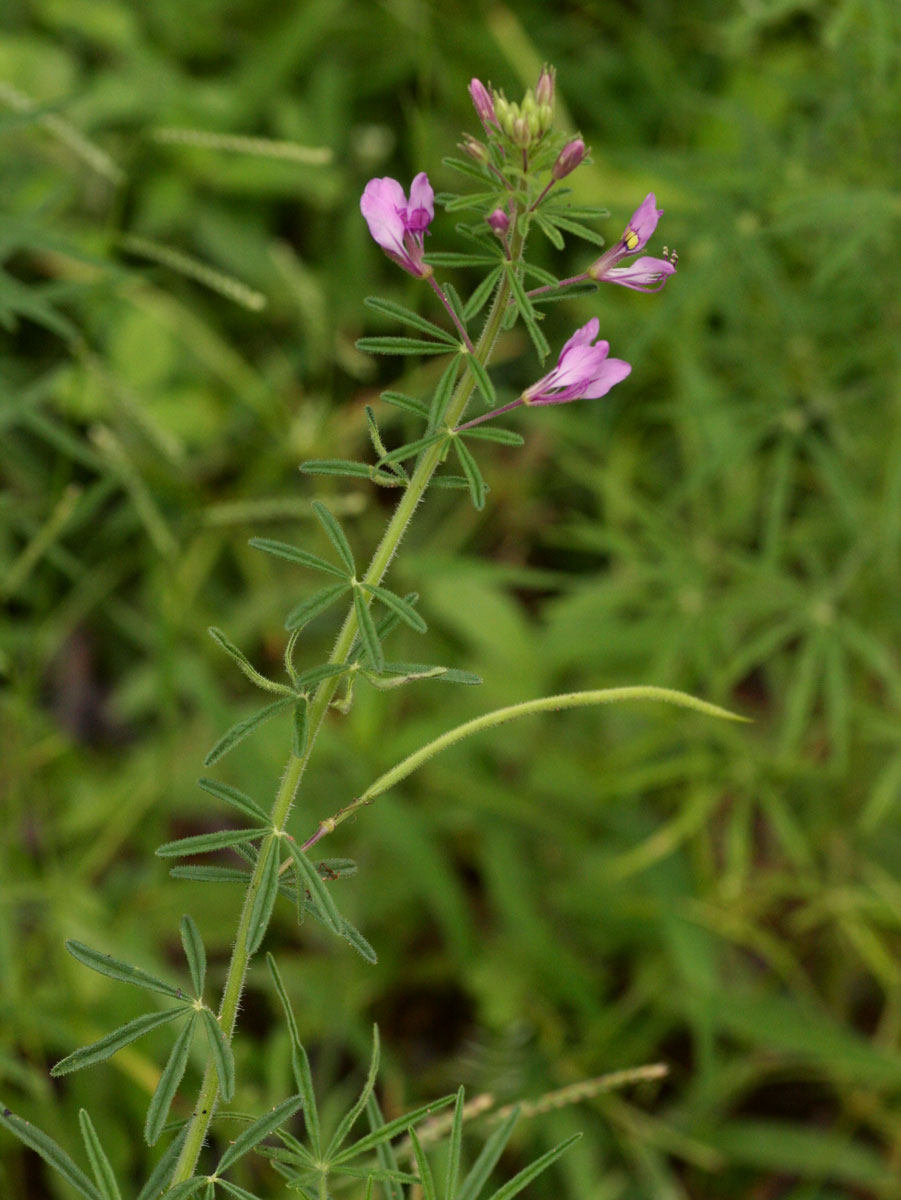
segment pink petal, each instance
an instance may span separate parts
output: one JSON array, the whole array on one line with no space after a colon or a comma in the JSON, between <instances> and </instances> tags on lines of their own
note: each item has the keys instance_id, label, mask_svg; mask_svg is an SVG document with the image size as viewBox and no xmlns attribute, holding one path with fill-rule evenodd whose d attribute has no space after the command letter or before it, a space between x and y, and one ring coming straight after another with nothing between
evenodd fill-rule
<instances>
[{"instance_id":1,"label":"pink petal","mask_svg":"<svg viewBox=\"0 0 901 1200\"><path fill-rule=\"evenodd\" d=\"M430 223L434 216L434 193L426 172L420 172L414 178L411 184L408 213L411 219L414 213L424 210L427 219L421 224L411 224L412 229L423 229Z\"/></svg>"},{"instance_id":2,"label":"pink petal","mask_svg":"<svg viewBox=\"0 0 901 1200\"><path fill-rule=\"evenodd\" d=\"M564 345L561 351L558 359L558 363L562 360L564 356L571 347L592 342L598 336L599 330L599 319L594 317L576 331Z\"/></svg>"},{"instance_id":3,"label":"pink petal","mask_svg":"<svg viewBox=\"0 0 901 1200\"><path fill-rule=\"evenodd\" d=\"M383 249L394 254L404 254L404 240L405 226L402 214L406 206L406 197L400 184L390 177L372 179L366 186L360 201L360 207L372 237Z\"/></svg>"},{"instance_id":4,"label":"pink petal","mask_svg":"<svg viewBox=\"0 0 901 1200\"><path fill-rule=\"evenodd\" d=\"M582 397L587 399L600 397L604 395L630 374L632 367L628 362L614 358L607 358L596 376L582 393Z\"/></svg>"}]
</instances>

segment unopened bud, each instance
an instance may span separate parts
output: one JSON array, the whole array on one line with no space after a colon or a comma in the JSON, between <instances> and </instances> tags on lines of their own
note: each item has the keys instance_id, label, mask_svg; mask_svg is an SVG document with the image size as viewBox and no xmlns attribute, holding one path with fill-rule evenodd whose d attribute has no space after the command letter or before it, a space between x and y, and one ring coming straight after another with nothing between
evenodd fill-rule
<instances>
[{"instance_id":1,"label":"unopened bud","mask_svg":"<svg viewBox=\"0 0 901 1200\"><path fill-rule=\"evenodd\" d=\"M506 234L509 228L510 220L508 213L499 207L490 213L486 219L489 226L498 237L503 238Z\"/></svg>"},{"instance_id":2,"label":"unopened bud","mask_svg":"<svg viewBox=\"0 0 901 1200\"><path fill-rule=\"evenodd\" d=\"M492 96L479 79L473 78L470 83L469 90L477 115L485 128L489 126L498 124Z\"/></svg>"},{"instance_id":3,"label":"unopened bud","mask_svg":"<svg viewBox=\"0 0 901 1200\"><path fill-rule=\"evenodd\" d=\"M552 168L551 175L555 181L561 180L575 170L584 160L586 153L586 147L581 138L575 138L564 146Z\"/></svg>"},{"instance_id":4,"label":"unopened bud","mask_svg":"<svg viewBox=\"0 0 901 1200\"><path fill-rule=\"evenodd\" d=\"M535 89L535 99L539 106L553 107L555 88L555 69L545 65L542 71Z\"/></svg>"},{"instance_id":5,"label":"unopened bud","mask_svg":"<svg viewBox=\"0 0 901 1200\"><path fill-rule=\"evenodd\" d=\"M515 115L515 107L504 96L497 96L495 100L495 110L497 122L502 131L506 133L508 136L512 136L512 122Z\"/></svg>"},{"instance_id":6,"label":"unopened bud","mask_svg":"<svg viewBox=\"0 0 901 1200\"><path fill-rule=\"evenodd\" d=\"M530 128L528 119L524 116L520 115L514 118L512 122L512 126L510 135L515 145L525 149L531 145L532 139L532 132Z\"/></svg>"},{"instance_id":7,"label":"unopened bud","mask_svg":"<svg viewBox=\"0 0 901 1200\"><path fill-rule=\"evenodd\" d=\"M477 162L484 165L490 161L490 154L487 147L484 144L468 134L464 134L464 140L460 147L464 152Z\"/></svg>"}]
</instances>

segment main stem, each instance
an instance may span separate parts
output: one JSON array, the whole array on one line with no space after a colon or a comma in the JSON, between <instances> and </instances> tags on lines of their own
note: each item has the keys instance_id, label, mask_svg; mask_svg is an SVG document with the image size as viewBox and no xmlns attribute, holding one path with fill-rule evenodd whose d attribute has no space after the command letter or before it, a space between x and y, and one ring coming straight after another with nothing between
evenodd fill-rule
<instances>
[{"instance_id":1,"label":"main stem","mask_svg":"<svg viewBox=\"0 0 901 1200\"><path fill-rule=\"evenodd\" d=\"M424 451L390 521L361 583L380 584L443 455L445 444L440 441ZM262 884L264 868L268 857L264 840L246 892L217 1019L228 1041L232 1040L250 956L248 939L254 900ZM282 838L288 817L320 728L340 681L339 676L321 682L310 704L308 744L303 757L289 757L271 812L272 829L268 839ZM192 1177L218 1101L219 1085L213 1062L209 1060L170 1187ZM510 291L509 277L505 272L474 353L482 365L487 365L506 313ZM448 430L454 429L465 410L476 384L472 371L465 372L448 407L445 420ZM351 606L339 633L329 662L345 663L357 633L356 610ZM517 229L510 246L510 259L515 268L522 255L525 238Z\"/></svg>"}]
</instances>

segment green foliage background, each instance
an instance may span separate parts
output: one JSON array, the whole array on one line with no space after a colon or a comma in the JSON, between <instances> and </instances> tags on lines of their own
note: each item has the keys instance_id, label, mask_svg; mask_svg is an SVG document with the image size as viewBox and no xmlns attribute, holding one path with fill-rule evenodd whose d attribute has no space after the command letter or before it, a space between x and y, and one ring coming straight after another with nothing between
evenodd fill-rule
<instances>
[{"instance_id":1,"label":"green foliage background","mask_svg":"<svg viewBox=\"0 0 901 1200\"><path fill-rule=\"evenodd\" d=\"M360 303L374 290L429 311L429 297L370 243L357 204L368 177L428 170L438 187L456 186L440 160L475 123L465 87L473 74L517 96L547 60L557 65L561 116L590 143L594 164L573 177L578 202L608 204L612 237L648 190L666 211L653 248L678 246L680 273L658 297L609 288L590 300L552 307L544 328L554 347L591 314L634 374L607 399L521 415L522 451L486 445L481 459L492 490L484 514L442 492L418 515L391 586L421 592L430 642L395 634L405 654L479 671L480 690L421 684L386 696L360 692L351 716L330 721L291 828L303 836L397 759L449 726L494 706L563 689L643 682L686 689L752 716L753 726L724 727L688 712L628 709L574 712L507 727L442 756L330 838L328 850L361 861L339 899L381 955L376 968L279 910L268 940L290 988L321 1091L342 1098L356 1086L373 1019L383 1031L386 1111L465 1084L508 1101L644 1062L666 1061L670 1077L522 1123L508 1171L578 1128L587 1136L529 1195L572 1198L895 1197L901 1161L901 834L901 451L898 140L901 14L894 0L609 0L603 3L311 0L262 7L256 0L7 0L0 21L0 398L3 836L0 840L0 1079L4 1098L77 1154L76 1109L87 1104L125 1178L145 1169L140 1131L166 1040L146 1039L103 1066L51 1086L48 1064L138 1012L135 998L66 957L69 936L155 970L178 960L178 918L190 910L207 940L214 978L224 973L240 895L168 879L155 845L223 822L195 784L206 749L257 697L202 631L214 623L272 673L284 647L283 616L310 581L247 547L253 534L324 545L308 504L319 495L343 518L361 558L374 545L393 495L297 475L303 458L366 456L363 404L388 385L424 395L433 368L362 357L354 338L380 329ZM290 1091L287 1040L259 960L243 1007L236 1108L258 1111ZM269 802L290 736L278 719L222 763L220 776ZM175 143L158 132L173 127L286 140L333 151L330 165L310 165ZM27 1200L69 1193L6 1136L1 1140L0 1192ZM519 335L503 342L493 375L512 395L539 372ZM452 218L438 217L431 247L455 248ZM327 653L335 629L324 617L309 654ZM574 244L554 269L578 271L588 256ZM197 280L170 251L222 274ZM249 1182L282 1194L263 1165Z\"/></svg>"}]
</instances>

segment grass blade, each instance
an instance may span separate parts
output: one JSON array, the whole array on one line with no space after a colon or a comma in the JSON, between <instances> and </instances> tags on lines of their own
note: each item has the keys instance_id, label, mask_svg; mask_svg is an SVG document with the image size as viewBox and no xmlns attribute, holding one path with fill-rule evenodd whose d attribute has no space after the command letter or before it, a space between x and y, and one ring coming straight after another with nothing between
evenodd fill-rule
<instances>
[{"instance_id":1,"label":"grass blade","mask_svg":"<svg viewBox=\"0 0 901 1200\"><path fill-rule=\"evenodd\" d=\"M581 1133L575 1133L541 1156L522 1170L493 1194L489 1200L510 1200L520 1192L535 1178L545 1170L565 1152L570 1146L581 1138Z\"/></svg>"}]
</instances>

